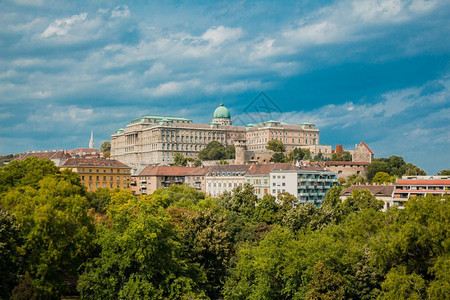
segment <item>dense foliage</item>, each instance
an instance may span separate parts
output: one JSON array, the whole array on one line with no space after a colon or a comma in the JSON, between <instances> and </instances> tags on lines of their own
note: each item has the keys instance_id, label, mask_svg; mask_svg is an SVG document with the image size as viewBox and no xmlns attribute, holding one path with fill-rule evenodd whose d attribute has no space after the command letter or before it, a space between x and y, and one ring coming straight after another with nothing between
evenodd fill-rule
<instances>
[{"instance_id":1,"label":"dense foliage","mask_svg":"<svg viewBox=\"0 0 450 300\"><path fill-rule=\"evenodd\" d=\"M214 199L190 187L178 185L158 190L151 195L137 197L126 191L102 189L92 193L85 190L74 173L60 172L50 161L32 158L0 168L0 299L56 299L64 295L78 295L87 299L382 299L445 299L450 293L450 237L450 207L448 195L445 199L429 197L411 199L403 209L392 208L381 213L382 203L365 190L356 191L343 202L340 198L341 187L332 187L320 208L312 204L299 204L294 196L284 192L277 198L267 195L260 199L255 196L252 186L247 184Z\"/></svg>"},{"instance_id":2,"label":"dense foliage","mask_svg":"<svg viewBox=\"0 0 450 300\"><path fill-rule=\"evenodd\" d=\"M111 153L111 145L110 141L105 141L100 145L99 149L100 153L101 151L102 153L105 158L109 158Z\"/></svg>"},{"instance_id":3,"label":"dense foliage","mask_svg":"<svg viewBox=\"0 0 450 300\"><path fill-rule=\"evenodd\" d=\"M213 160L234 159L235 157L235 149L234 145L230 145L226 147L219 142L217 141L210 141L207 146L198 153L198 158L202 160Z\"/></svg>"},{"instance_id":4,"label":"dense foliage","mask_svg":"<svg viewBox=\"0 0 450 300\"><path fill-rule=\"evenodd\" d=\"M334 161L352 161L352 156L350 152L348 151L342 151L344 152L337 154L339 153L332 153L331 160Z\"/></svg>"},{"instance_id":5,"label":"dense foliage","mask_svg":"<svg viewBox=\"0 0 450 300\"><path fill-rule=\"evenodd\" d=\"M379 158L375 159L369 164L367 173L367 177L369 181L373 181L372 180L378 172L382 172L386 173L391 176L398 177L405 175L426 175L426 172L418 167L411 163L406 163L402 156L391 156L388 158Z\"/></svg>"}]
</instances>

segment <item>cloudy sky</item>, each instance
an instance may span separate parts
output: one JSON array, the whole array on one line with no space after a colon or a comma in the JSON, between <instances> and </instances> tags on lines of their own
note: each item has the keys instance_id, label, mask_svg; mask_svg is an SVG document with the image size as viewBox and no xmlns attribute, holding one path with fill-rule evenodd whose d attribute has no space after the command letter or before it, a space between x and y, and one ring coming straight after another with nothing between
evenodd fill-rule
<instances>
[{"instance_id":1,"label":"cloudy sky","mask_svg":"<svg viewBox=\"0 0 450 300\"><path fill-rule=\"evenodd\" d=\"M209 122L214 109L222 100L230 110L236 124L245 123L269 117L292 123L314 122L321 131L321 144L333 145L342 144L347 149L362 141L368 143L378 157L400 155L431 173L450 167L450 0L258 1L189 2L169 1L106 1L0 0L0 154L37 150L86 147L93 128L97 146L118 128L123 127L132 119L148 113L184 116L198 122ZM265 104L275 109L268 115L263 113Z\"/></svg>"}]
</instances>

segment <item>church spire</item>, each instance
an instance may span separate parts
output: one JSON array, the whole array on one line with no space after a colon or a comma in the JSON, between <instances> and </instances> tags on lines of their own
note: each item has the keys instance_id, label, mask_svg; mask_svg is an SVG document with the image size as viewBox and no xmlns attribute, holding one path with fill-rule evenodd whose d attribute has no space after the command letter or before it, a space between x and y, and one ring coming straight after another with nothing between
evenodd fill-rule
<instances>
[{"instance_id":1,"label":"church spire","mask_svg":"<svg viewBox=\"0 0 450 300\"><path fill-rule=\"evenodd\" d=\"M94 141L93 134L93 130L91 130L91 137L89 143L89 148L92 149L94 148Z\"/></svg>"}]
</instances>

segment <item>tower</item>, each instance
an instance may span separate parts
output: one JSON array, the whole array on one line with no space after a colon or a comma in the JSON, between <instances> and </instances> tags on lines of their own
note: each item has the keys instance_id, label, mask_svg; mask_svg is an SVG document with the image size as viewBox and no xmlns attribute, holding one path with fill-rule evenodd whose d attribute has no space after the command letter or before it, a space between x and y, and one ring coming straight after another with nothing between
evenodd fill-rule
<instances>
[{"instance_id":1,"label":"tower","mask_svg":"<svg viewBox=\"0 0 450 300\"><path fill-rule=\"evenodd\" d=\"M231 115L229 111L224 105L223 103L219 103L221 104L216 108L214 112L212 121L213 123L217 123L221 125L232 125L231 119Z\"/></svg>"},{"instance_id":2,"label":"tower","mask_svg":"<svg viewBox=\"0 0 450 300\"><path fill-rule=\"evenodd\" d=\"M246 141L247 140L241 139L236 139L234 140L235 152L235 163L238 164L244 164L245 162Z\"/></svg>"},{"instance_id":3,"label":"tower","mask_svg":"<svg viewBox=\"0 0 450 300\"><path fill-rule=\"evenodd\" d=\"M89 148L92 149L94 148L94 141L93 134L93 130L91 130L91 137L89 143Z\"/></svg>"}]
</instances>

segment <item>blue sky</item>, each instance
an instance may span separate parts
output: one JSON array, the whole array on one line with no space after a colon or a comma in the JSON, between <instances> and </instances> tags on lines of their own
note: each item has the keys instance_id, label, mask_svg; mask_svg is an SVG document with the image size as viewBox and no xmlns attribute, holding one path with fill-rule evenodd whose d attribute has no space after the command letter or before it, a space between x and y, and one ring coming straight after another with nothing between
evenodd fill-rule
<instances>
[{"instance_id":1,"label":"blue sky","mask_svg":"<svg viewBox=\"0 0 450 300\"><path fill-rule=\"evenodd\" d=\"M314 122L321 131L321 144L333 145L342 144L347 149L362 141L368 143L377 157L400 155L431 173L450 167L450 2L437 0L273 1L178 2L118 1L88 1L6 0L0 2L0 153L5 154L30 150L65 149L87 146L92 128L98 145L130 120L147 113L183 116L198 122L209 122L214 108L223 100L238 124L262 117L251 104L260 92L265 92L280 110L273 117L291 123Z\"/></svg>"}]
</instances>

